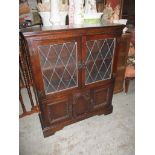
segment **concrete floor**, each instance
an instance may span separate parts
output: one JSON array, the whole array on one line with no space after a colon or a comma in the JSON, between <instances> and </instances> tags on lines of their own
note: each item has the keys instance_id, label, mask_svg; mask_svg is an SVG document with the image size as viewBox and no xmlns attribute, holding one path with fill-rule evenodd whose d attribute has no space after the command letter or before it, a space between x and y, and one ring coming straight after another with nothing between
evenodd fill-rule
<instances>
[{"instance_id":1,"label":"concrete floor","mask_svg":"<svg viewBox=\"0 0 155 155\"><path fill-rule=\"evenodd\" d=\"M61 130L57 132L52 136L45 138L43 136L41 127L39 119L37 113L20 119L20 131L19 136L20 143L19 148L20 155L134 155L135 149L135 131L134 133L135 125L135 92L134 81L132 81L130 85L129 91L127 95L123 93L116 94L113 98L113 102L114 110L112 114L104 116L104 115L92 117L74 124L67 126Z\"/></svg>"}]
</instances>

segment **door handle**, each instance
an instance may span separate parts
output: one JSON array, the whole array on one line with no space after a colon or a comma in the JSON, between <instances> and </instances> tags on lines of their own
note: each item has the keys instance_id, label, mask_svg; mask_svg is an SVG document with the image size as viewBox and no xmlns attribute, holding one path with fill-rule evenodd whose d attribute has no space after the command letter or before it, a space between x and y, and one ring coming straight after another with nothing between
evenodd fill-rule
<instances>
[{"instance_id":1,"label":"door handle","mask_svg":"<svg viewBox=\"0 0 155 155\"><path fill-rule=\"evenodd\" d=\"M86 67L86 66L85 62L83 62L79 61L78 64L78 69L81 69Z\"/></svg>"}]
</instances>

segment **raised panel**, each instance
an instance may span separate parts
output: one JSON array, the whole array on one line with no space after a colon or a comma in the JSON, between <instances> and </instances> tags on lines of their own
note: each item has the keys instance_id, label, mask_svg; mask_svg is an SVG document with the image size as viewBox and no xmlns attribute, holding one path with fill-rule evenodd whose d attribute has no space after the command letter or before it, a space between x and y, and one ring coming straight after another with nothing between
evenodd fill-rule
<instances>
[{"instance_id":1,"label":"raised panel","mask_svg":"<svg viewBox=\"0 0 155 155\"><path fill-rule=\"evenodd\" d=\"M73 95L73 113L74 117L79 117L85 114L89 111L90 107L90 91L85 91L87 92L78 92Z\"/></svg>"},{"instance_id":2,"label":"raised panel","mask_svg":"<svg viewBox=\"0 0 155 155\"><path fill-rule=\"evenodd\" d=\"M49 121L50 123L54 123L63 121L67 120L71 118L71 113L72 115L71 110L72 112L71 107L72 109L70 102L69 104L69 100L66 96L66 98L54 101L50 104L46 105L48 106L47 110L48 108L48 115Z\"/></svg>"},{"instance_id":3,"label":"raised panel","mask_svg":"<svg viewBox=\"0 0 155 155\"><path fill-rule=\"evenodd\" d=\"M94 97L95 105L97 106L98 105L105 104L107 99L107 95L108 89L97 89L99 90L95 90L94 93Z\"/></svg>"},{"instance_id":4,"label":"raised panel","mask_svg":"<svg viewBox=\"0 0 155 155\"><path fill-rule=\"evenodd\" d=\"M108 90L108 88L100 88L98 89L94 89L93 94L93 109L99 108L102 107L107 104Z\"/></svg>"},{"instance_id":5,"label":"raised panel","mask_svg":"<svg viewBox=\"0 0 155 155\"><path fill-rule=\"evenodd\" d=\"M111 100L113 93L113 88L111 84L109 85L108 85L104 87L94 88L92 91L92 106L91 106L92 108L90 109L95 110L100 108L104 108L102 107L107 106L111 104Z\"/></svg>"}]
</instances>

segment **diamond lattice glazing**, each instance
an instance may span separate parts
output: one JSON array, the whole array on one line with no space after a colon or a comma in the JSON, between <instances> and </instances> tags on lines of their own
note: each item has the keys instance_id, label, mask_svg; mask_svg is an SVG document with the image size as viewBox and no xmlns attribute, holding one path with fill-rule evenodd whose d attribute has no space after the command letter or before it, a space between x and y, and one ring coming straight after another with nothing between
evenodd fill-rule
<instances>
[{"instance_id":1,"label":"diamond lattice glazing","mask_svg":"<svg viewBox=\"0 0 155 155\"><path fill-rule=\"evenodd\" d=\"M104 80L111 78L112 67L113 57L115 45L115 38L108 38L110 39L95 40L87 41L86 45L87 49L87 55L85 64L86 68L85 75L85 84L89 84L97 81Z\"/></svg>"},{"instance_id":2,"label":"diamond lattice glazing","mask_svg":"<svg viewBox=\"0 0 155 155\"><path fill-rule=\"evenodd\" d=\"M77 42L66 42L68 43L40 46L38 47L39 51L39 57L40 55L42 73L45 91L46 93L50 93L59 91L77 86Z\"/></svg>"}]
</instances>

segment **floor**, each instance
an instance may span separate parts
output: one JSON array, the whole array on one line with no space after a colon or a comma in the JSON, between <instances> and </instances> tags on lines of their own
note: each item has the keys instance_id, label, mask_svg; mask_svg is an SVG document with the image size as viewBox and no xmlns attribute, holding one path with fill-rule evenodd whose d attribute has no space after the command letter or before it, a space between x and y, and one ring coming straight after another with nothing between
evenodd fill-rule
<instances>
[{"instance_id":1,"label":"floor","mask_svg":"<svg viewBox=\"0 0 155 155\"><path fill-rule=\"evenodd\" d=\"M34 114L20 119L20 129L19 138L20 142L19 149L20 155L134 155L135 149L135 134L134 130L135 126L135 92L134 81L132 81L130 85L129 91L127 95L121 93L114 95L113 99L113 103L114 109L112 114L104 116L105 115L95 116L87 119L71 125L65 127L61 130L57 132L52 136L45 138L43 136L39 119L38 115Z\"/></svg>"}]
</instances>

